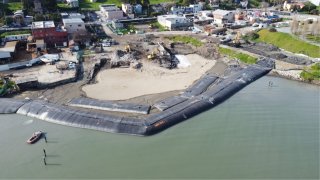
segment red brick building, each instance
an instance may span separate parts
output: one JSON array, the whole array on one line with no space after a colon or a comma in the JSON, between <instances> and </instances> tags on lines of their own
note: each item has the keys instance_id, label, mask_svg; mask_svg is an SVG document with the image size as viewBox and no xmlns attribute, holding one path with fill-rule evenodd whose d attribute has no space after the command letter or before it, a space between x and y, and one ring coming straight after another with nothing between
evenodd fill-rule
<instances>
[{"instance_id":1,"label":"red brick building","mask_svg":"<svg viewBox=\"0 0 320 180\"><path fill-rule=\"evenodd\" d=\"M68 42L68 35L67 31L60 28L56 28L53 21L40 21L36 22L33 22L32 25L32 35L34 39L43 39L47 46L53 46L57 45L58 46L62 46L63 44Z\"/></svg>"}]
</instances>

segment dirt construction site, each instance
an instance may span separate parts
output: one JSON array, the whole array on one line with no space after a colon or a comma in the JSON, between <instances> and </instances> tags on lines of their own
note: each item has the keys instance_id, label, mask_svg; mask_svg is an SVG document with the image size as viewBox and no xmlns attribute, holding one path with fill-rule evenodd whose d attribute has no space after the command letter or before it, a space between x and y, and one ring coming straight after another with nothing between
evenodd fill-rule
<instances>
[{"instance_id":1,"label":"dirt construction site","mask_svg":"<svg viewBox=\"0 0 320 180\"><path fill-rule=\"evenodd\" d=\"M207 73L213 74L217 76L223 76L229 60L224 57L220 57L217 49L218 47L215 39L208 39L208 37L197 37L204 45L200 47L196 47L189 44L174 42L168 39L166 34L157 36L151 35L131 35L122 37L117 35L114 39L118 44L110 47L103 47L103 50L93 51L84 55L83 62L79 64L81 65L78 81L53 87L34 90L28 90L14 96L17 98L43 99L58 104L65 104L75 97L86 97L104 100L119 100L123 102L152 104L158 100L178 94L191 85L199 78Z\"/></svg>"}]
</instances>

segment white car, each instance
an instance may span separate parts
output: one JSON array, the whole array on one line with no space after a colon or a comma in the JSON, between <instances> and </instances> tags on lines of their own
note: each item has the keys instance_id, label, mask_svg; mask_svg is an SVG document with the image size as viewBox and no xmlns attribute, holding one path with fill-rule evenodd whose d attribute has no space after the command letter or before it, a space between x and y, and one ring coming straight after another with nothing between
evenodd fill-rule
<instances>
[{"instance_id":1,"label":"white car","mask_svg":"<svg viewBox=\"0 0 320 180\"><path fill-rule=\"evenodd\" d=\"M258 27L260 25L258 23L254 23L253 25L252 23L252 27Z\"/></svg>"}]
</instances>

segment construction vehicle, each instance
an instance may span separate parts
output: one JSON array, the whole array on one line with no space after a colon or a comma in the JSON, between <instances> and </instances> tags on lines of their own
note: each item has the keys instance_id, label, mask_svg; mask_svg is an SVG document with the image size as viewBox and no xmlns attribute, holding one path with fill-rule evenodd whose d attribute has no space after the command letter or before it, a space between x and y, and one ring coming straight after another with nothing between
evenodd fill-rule
<instances>
[{"instance_id":1,"label":"construction vehicle","mask_svg":"<svg viewBox=\"0 0 320 180\"><path fill-rule=\"evenodd\" d=\"M125 50L127 53L131 52L131 49L130 45L126 45L125 48Z\"/></svg>"},{"instance_id":2,"label":"construction vehicle","mask_svg":"<svg viewBox=\"0 0 320 180\"><path fill-rule=\"evenodd\" d=\"M237 33L235 37L232 42L232 46L236 47L240 47L241 43L240 44L241 35L240 31L237 31Z\"/></svg>"},{"instance_id":3,"label":"construction vehicle","mask_svg":"<svg viewBox=\"0 0 320 180\"><path fill-rule=\"evenodd\" d=\"M155 54L160 51L156 48L155 47L151 54L150 54L146 57L150 60L154 59L154 57L155 59L157 55Z\"/></svg>"}]
</instances>

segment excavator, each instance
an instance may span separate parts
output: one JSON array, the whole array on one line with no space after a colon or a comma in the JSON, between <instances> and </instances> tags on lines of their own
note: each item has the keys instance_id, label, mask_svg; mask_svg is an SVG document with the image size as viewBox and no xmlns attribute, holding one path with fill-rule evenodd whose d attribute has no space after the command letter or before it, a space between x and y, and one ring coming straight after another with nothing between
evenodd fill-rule
<instances>
[{"instance_id":1,"label":"excavator","mask_svg":"<svg viewBox=\"0 0 320 180\"><path fill-rule=\"evenodd\" d=\"M131 52L131 48L129 44L125 46L125 50L127 53Z\"/></svg>"},{"instance_id":2,"label":"excavator","mask_svg":"<svg viewBox=\"0 0 320 180\"><path fill-rule=\"evenodd\" d=\"M155 47L151 54L150 54L146 57L150 60L154 59L154 57L155 59L157 55L155 54L160 51L156 48Z\"/></svg>"},{"instance_id":3,"label":"excavator","mask_svg":"<svg viewBox=\"0 0 320 180\"><path fill-rule=\"evenodd\" d=\"M232 46L236 47L240 47L241 43L240 44L241 35L240 31L237 31L236 37L234 38L232 42Z\"/></svg>"}]
</instances>

